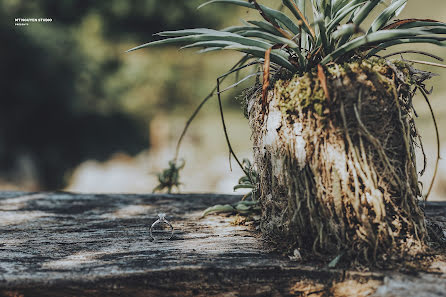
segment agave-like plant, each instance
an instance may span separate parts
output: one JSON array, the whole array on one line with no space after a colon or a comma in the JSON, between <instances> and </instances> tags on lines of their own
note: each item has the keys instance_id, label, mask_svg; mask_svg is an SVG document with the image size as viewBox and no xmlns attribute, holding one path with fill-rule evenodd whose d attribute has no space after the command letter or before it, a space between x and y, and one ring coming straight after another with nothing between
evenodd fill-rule
<instances>
[{"instance_id":1,"label":"agave-like plant","mask_svg":"<svg viewBox=\"0 0 446 297\"><path fill-rule=\"evenodd\" d=\"M349 255L360 261L376 261L405 256L423 251L426 246L427 234L423 213L417 204L421 195L415 161L415 147L419 138L414 123L413 94L418 90L427 98L428 93L423 82L433 74L412 68L413 62L444 67L440 64L415 60L388 61L394 53L382 56L382 52L396 45L414 43L429 43L446 47L446 24L431 19L413 19L395 20L406 5L407 0L393 0L389 3L382 0L282 0L282 4L288 9L288 13L265 6L254 0L212 0L200 6L216 3L231 4L259 11L264 20L243 22L242 26L234 26L218 30L201 28L162 32L157 34L165 38L138 46L128 51L149 47L172 44L188 48L201 48L200 53L221 50L235 50L246 54L229 73L254 64L263 65L263 81L248 92L245 103L253 134L255 163L257 168L258 195L262 208L262 232L290 250L298 247L305 251L326 255ZM377 16L366 29L364 23L374 10L380 10ZM411 52L443 60L427 52L410 50L397 53ZM222 92L217 84L218 96Z\"/></svg>"},{"instance_id":2,"label":"agave-like plant","mask_svg":"<svg viewBox=\"0 0 446 297\"><path fill-rule=\"evenodd\" d=\"M200 7L213 3L227 3L258 10L266 21L248 21L242 26L234 26L219 30L202 28L160 32L156 35L168 38L144 44L128 50L133 51L142 48L170 44L181 45L185 48L201 47L201 53L219 50L234 50L246 53L248 58L263 58L269 53L271 62L292 72L301 74L313 68L318 64L323 65L333 61L340 63L347 61L354 55L359 54L364 58L373 56L394 45L410 43L430 43L442 46L446 46L446 24L441 22L427 19L409 19L390 22L394 17L398 16L408 0L392 0L390 5L385 8L373 22L367 31L361 30L361 26L374 8L385 1L376 0L282 0L283 4L291 11L297 21L293 21L284 13L259 4L254 0L212 0L201 5ZM304 13L306 2L311 2L314 24L312 26ZM356 37L357 33L364 33Z\"/></svg>"}]
</instances>

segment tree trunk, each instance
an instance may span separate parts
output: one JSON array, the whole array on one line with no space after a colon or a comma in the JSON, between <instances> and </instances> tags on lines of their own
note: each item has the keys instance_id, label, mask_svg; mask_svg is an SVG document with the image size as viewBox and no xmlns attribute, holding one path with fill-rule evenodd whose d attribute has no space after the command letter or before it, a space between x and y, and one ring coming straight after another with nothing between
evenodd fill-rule
<instances>
[{"instance_id":1,"label":"tree trunk","mask_svg":"<svg viewBox=\"0 0 446 297\"><path fill-rule=\"evenodd\" d=\"M414 149L417 133L413 121L409 78L405 68L387 64L382 60L373 59L341 65L332 64L326 70L326 81L315 72L285 80L277 80L268 95L266 111L262 111L260 94L253 94L248 103L248 112L253 135L255 161L259 175L260 186L258 192L263 211L261 227L263 233L277 244L287 249L299 248L303 251L323 255L347 254L360 262L372 262L405 257L416 254L424 249L426 231L423 213L416 202L421 195L418 185Z\"/></svg>"}]
</instances>

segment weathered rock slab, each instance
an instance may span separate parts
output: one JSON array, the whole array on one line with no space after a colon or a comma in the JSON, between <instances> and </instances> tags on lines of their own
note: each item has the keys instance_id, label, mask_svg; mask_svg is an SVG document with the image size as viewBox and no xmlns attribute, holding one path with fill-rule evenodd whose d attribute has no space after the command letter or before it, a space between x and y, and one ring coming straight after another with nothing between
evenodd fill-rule
<instances>
[{"instance_id":1,"label":"weathered rock slab","mask_svg":"<svg viewBox=\"0 0 446 297\"><path fill-rule=\"evenodd\" d=\"M233 218L220 216L201 217L203 210L211 205L233 203L239 200L241 196L231 195L199 194L187 195L77 194L61 192L47 193L2 192L0 196L0 296L209 296L372 296L446 296L446 264L442 262L435 263L434 273L421 273L409 275L393 272L358 272L303 265L270 251L253 226L232 225ZM174 237L170 240L150 241L149 228L160 212L166 213L167 218L175 227ZM426 208L427 214L433 216L446 229L446 203L429 203ZM421 287L425 294L419 295Z\"/></svg>"}]
</instances>

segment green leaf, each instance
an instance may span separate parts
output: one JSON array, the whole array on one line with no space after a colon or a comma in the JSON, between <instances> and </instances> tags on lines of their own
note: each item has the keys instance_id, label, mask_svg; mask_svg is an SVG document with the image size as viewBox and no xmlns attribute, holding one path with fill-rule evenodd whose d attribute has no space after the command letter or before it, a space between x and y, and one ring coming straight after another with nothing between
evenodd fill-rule
<instances>
[{"instance_id":1,"label":"green leaf","mask_svg":"<svg viewBox=\"0 0 446 297\"><path fill-rule=\"evenodd\" d=\"M404 5L397 9L395 13L395 17L399 15L404 9L406 5L405 3ZM392 0L392 3L399 1L400 0Z\"/></svg>"},{"instance_id":2,"label":"green leaf","mask_svg":"<svg viewBox=\"0 0 446 297\"><path fill-rule=\"evenodd\" d=\"M173 44L179 44L179 45L194 41L193 40L192 37L197 36L199 35L195 35L193 36L187 36L177 37L155 41L143 44L128 50L125 52L129 52L148 47L160 45Z\"/></svg>"},{"instance_id":3,"label":"green leaf","mask_svg":"<svg viewBox=\"0 0 446 297\"><path fill-rule=\"evenodd\" d=\"M298 70L294 65L290 63L285 55L286 55L283 51L279 51L273 50L270 57L271 61L279 65L284 67L293 72L295 72ZM256 57L263 58L265 55L266 50L258 47L248 46L242 46L244 45L237 46L233 45L235 46L228 46L222 49L229 50L235 50L247 53L252 55Z\"/></svg>"},{"instance_id":4,"label":"green leaf","mask_svg":"<svg viewBox=\"0 0 446 297\"><path fill-rule=\"evenodd\" d=\"M335 268L339 262L343 255L343 253L342 253L338 255L328 264L329 269L330 268Z\"/></svg>"},{"instance_id":5,"label":"green leaf","mask_svg":"<svg viewBox=\"0 0 446 297\"><path fill-rule=\"evenodd\" d=\"M364 4L361 8L357 8L352 16L353 16L352 21L355 24L359 27L365 19L369 16L371 12L375 7L377 5L382 1L380 0L370 0ZM343 45L350 39L351 35L344 35L341 39L338 44L338 46L342 46Z\"/></svg>"},{"instance_id":6,"label":"green leaf","mask_svg":"<svg viewBox=\"0 0 446 297\"><path fill-rule=\"evenodd\" d=\"M321 64L323 65L362 46L377 43L385 42L397 39L414 36L426 34L426 32L420 30L408 29L394 29L390 30L382 30L368 34L368 35L361 36L339 47L335 51L328 55L322 60Z\"/></svg>"},{"instance_id":7,"label":"green leaf","mask_svg":"<svg viewBox=\"0 0 446 297\"><path fill-rule=\"evenodd\" d=\"M240 184L233 187L234 191L240 189L251 189L255 188L255 186L251 184Z\"/></svg>"},{"instance_id":8,"label":"green leaf","mask_svg":"<svg viewBox=\"0 0 446 297\"><path fill-rule=\"evenodd\" d=\"M234 205L235 209L240 213L245 214L252 212L259 211L261 210L259 203L256 201L251 201L245 200L239 202Z\"/></svg>"},{"instance_id":9,"label":"green leaf","mask_svg":"<svg viewBox=\"0 0 446 297\"><path fill-rule=\"evenodd\" d=\"M213 49L217 48L221 50L237 50L243 52L248 53L256 57L263 58L267 49L265 49L253 46L246 46L242 44L234 42L221 40L212 40L210 41L203 41L190 44L182 47L182 48L203 47L212 47ZM298 70L287 60L286 55L283 51L278 50L271 52L271 61L292 71Z\"/></svg>"},{"instance_id":10,"label":"green leaf","mask_svg":"<svg viewBox=\"0 0 446 297\"><path fill-rule=\"evenodd\" d=\"M321 12L324 18L324 21L332 18L332 9L331 0L321 0L320 8L320 12Z\"/></svg>"},{"instance_id":11,"label":"green leaf","mask_svg":"<svg viewBox=\"0 0 446 297\"><path fill-rule=\"evenodd\" d=\"M281 23L291 31L295 35L299 34L299 29L297 25L293 22L292 22L290 18L283 13L260 4L259 5L268 18L275 20ZM255 5L250 3L246 1L238 0L211 0L199 6L198 9L209 4L216 3L223 3L232 4L257 10L256 9Z\"/></svg>"},{"instance_id":12,"label":"green leaf","mask_svg":"<svg viewBox=\"0 0 446 297\"><path fill-rule=\"evenodd\" d=\"M334 0L332 6L333 11L336 12L340 11L343 8L351 2L353 2L350 0Z\"/></svg>"},{"instance_id":13,"label":"green leaf","mask_svg":"<svg viewBox=\"0 0 446 297\"><path fill-rule=\"evenodd\" d=\"M261 21L248 21L248 23L250 23L262 29L267 32L271 33L272 34L281 36L281 34L274 26L267 22Z\"/></svg>"},{"instance_id":14,"label":"green leaf","mask_svg":"<svg viewBox=\"0 0 446 297\"><path fill-rule=\"evenodd\" d=\"M429 27L425 28L419 28L426 32L428 32L432 34L446 34L446 27Z\"/></svg>"},{"instance_id":15,"label":"green leaf","mask_svg":"<svg viewBox=\"0 0 446 297\"><path fill-rule=\"evenodd\" d=\"M380 29L386 25L389 21L391 19L396 16L399 11L404 8L407 3L407 0L399 0L395 1L390 5L375 19L370 28L368 32L370 32L369 33L378 31Z\"/></svg>"},{"instance_id":16,"label":"green leaf","mask_svg":"<svg viewBox=\"0 0 446 297\"><path fill-rule=\"evenodd\" d=\"M209 47L207 48L202 49L198 51L196 52L200 54L216 51L221 50L221 47Z\"/></svg>"},{"instance_id":17,"label":"green leaf","mask_svg":"<svg viewBox=\"0 0 446 297\"><path fill-rule=\"evenodd\" d=\"M333 19L343 14L345 15L345 13L347 10L351 10L352 7L358 7L362 5L365 5L363 4L369 0L349 0L351 1L347 1L346 5L344 5L340 8L336 10L334 10L335 12Z\"/></svg>"},{"instance_id":18,"label":"green leaf","mask_svg":"<svg viewBox=\"0 0 446 297\"><path fill-rule=\"evenodd\" d=\"M310 39L314 38L312 37L308 37L309 33L308 33L304 30L302 30L300 38L300 44L302 49L309 49ZM306 11L306 0L297 0L295 1L298 6L299 10L303 13L304 16L307 20Z\"/></svg>"},{"instance_id":19,"label":"green leaf","mask_svg":"<svg viewBox=\"0 0 446 297\"><path fill-rule=\"evenodd\" d=\"M228 41L200 41L202 42L198 42L186 45L180 48L181 49L185 49L189 48L200 47L209 48L209 47L213 48L217 48L221 50L225 47L228 46L236 45L240 45L240 44Z\"/></svg>"},{"instance_id":20,"label":"green leaf","mask_svg":"<svg viewBox=\"0 0 446 297\"><path fill-rule=\"evenodd\" d=\"M248 182L250 183L251 181L248 176L244 175L246 176L242 176L238 181L239 184L244 183L248 183Z\"/></svg>"},{"instance_id":21,"label":"green leaf","mask_svg":"<svg viewBox=\"0 0 446 297\"><path fill-rule=\"evenodd\" d=\"M416 28L423 27L428 27L433 26L446 27L446 23L440 22L419 21L414 21L414 22L407 23L400 26L397 28L402 29Z\"/></svg>"},{"instance_id":22,"label":"green leaf","mask_svg":"<svg viewBox=\"0 0 446 297\"><path fill-rule=\"evenodd\" d=\"M306 9L305 4L306 4L306 0L293 0L297 5L299 9L303 14L305 16Z\"/></svg>"},{"instance_id":23,"label":"green leaf","mask_svg":"<svg viewBox=\"0 0 446 297\"><path fill-rule=\"evenodd\" d=\"M281 23L287 28L296 36L299 32L299 27L287 16L283 13L279 11L275 10L272 9L262 5L259 5L262 9L268 16L273 18Z\"/></svg>"},{"instance_id":24,"label":"green leaf","mask_svg":"<svg viewBox=\"0 0 446 297\"><path fill-rule=\"evenodd\" d=\"M370 57L377 54L379 52L383 50L387 49L392 46L404 44L419 43L427 43L434 44L440 46L446 46L446 39L437 38L421 37L414 37L410 38L400 39L385 42L379 45L375 48L371 50L367 53L367 57Z\"/></svg>"},{"instance_id":25,"label":"green leaf","mask_svg":"<svg viewBox=\"0 0 446 297\"><path fill-rule=\"evenodd\" d=\"M353 18L353 22L357 25L360 26L365 19L369 16L371 12L382 0L370 0L359 10L357 15Z\"/></svg>"},{"instance_id":26,"label":"green leaf","mask_svg":"<svg viewBox=\"0 0 446 297\"><path fill-rule=\"evenodd\" d=\"M327 32L331 33L345 17L352 12L357 8L362 5L362 1L361 3L353 5L350 6L350 5L343 9L341 13L337 14L334 19L330 21L327 27Z\"/></svg>"},{"instance_id":27,"label":"green leaf","mask_svg":"<svg viewBox=\"0 0 446 297\"><path fill-rule=\"evenodd\" d=\"M217 32L216 30L204 28L199 28L195 29L188 29L172 31L165 31L154 34L156 35L168 37L177 37L194 35L199 34L211 34Z\"/></svg>"},{"instance_id":28,"label":"green leaf","mask_svg":"<svg viewBox=\"0 0 446 297\"><path fill-rule=\"evenodd\" d=\"M213 0L206 2L198 6L197 9L201 9L201 8L210 4L217 3L225 3L237 5L250 8L255 8L253 4L249 3L248 1L234 0Z\"/></svg>"},{"instance_id":29,"label":"green leaf","mask_svg":"<svg viewBox=\"0 0 446 297\"><path fill-rule=\"evenodd\" d=\"M216 205L208 208L203 212L202 217L204 217L209 214L218 213L231 213L235 211L234 207L228 204L224 204L226 205Z\"/></svg>"},{"instance_id":30,"label":"green leaf","mask_svg":"<svg viewBox=\"0 0 446 297\"><path fill-rule=\"evenodd\" d=\"M315 23L318 26L319 30L319 37L321 41L324 53L325 54L329 54L331 51L331 47L328 40L327 31L326 29L324 20L322 18L318 18Z\"/></svg>"},{"instance_id":31,"label":"green leaf","mask_svg":"<svg viewBox=\"0 0 446 297\"><path fill-rule=\"evenodd\" d=\"M261 38L264 40L271 42L275 44L285 44L293 48L297 48L298 46L297 44L289 39L285 38L275 35L257 30L247 30L242 33L239 34L245 37L254 37Z\"/></svg>"},{"instance_id":32,"label":"green leaf","mask_svg":"<svg viewBox=\"0 0 446 297\"><path fill-rule=\"evenodd\" d=\"M226 28L225 28L220 31L224 32L237 33L242 32L247 30L258 29L254 26L231 26Z\"/></svg>"},{"instance_id":33,"label":"green leaf","mask_svg":"<svg viewBox=\"0 0 446 297\"><path fill-rule=\"evenodd\" d=\"M349 23L348 24L344 24L338 27L338 28L336 31L332 33L332 38L335 40L341 38L346 35L350 36L353 35L357 28L355 24Z\"/></svg>"},{"instance_id":34,"label":"green leaf","mask_svg":"<svg viewBox=\"0 0 446 297\"><path fill-rule=\"evenodd\" d=\"M257 206L259 203L256 201L243 200L243 201L238 202L237 205L244 204L244 205L253 206Z\"/></svg>"},{"instance_id":35,"label":"green leaf","mask_svg":"<svg viewBox=\"0 0 446 297\"><path fill-rule=\"evenodd\" d=\"M237 204L235 208L236 208L237 211L242 212L246 212L252 209L251 208L251 207L247 205L243 204Z\"/></svg>"},{"instance_id":36,"label":"green leaf","mask_svg":"<svg viewBox=\"0 0 446 297\"><path fill-rule=\"evenodd\" d=\"M271 48L272 44L266 42L244 37L237 34L232 33L228 32L215 31L211 34L205 34L185 36L169 38L161 40L151 42L138 46L127 51L128 52L148 47L161 45L172 44L181 45L190 43L189 44L202 41L227 41L239 43L246 46L253 46L265 49Z\"/></svg>"},{"instance_id":37,"label":"green leaf","mask_svg":"<svg viewBox=\"0 0 446 297\"><path fill-rule=\"evenodd\" d=\"M302 26L307 33L314 39L315 35L313 30L309 24L309 23L303 14L299 9L295 2L291 2L291 0L282 0L282 2L292 13L296 18L302 22Z\"/></svg>"},{"instance_id":38,"label":"green leaf","mask_svg":"<svg viewBox=\"0 0 446 297\"><path fill-rule=\"evenodd\" d=\"M195 46L221 47L221 49L227 49L236 50L250 54L256 57L263 58L267 49L273 45L267 42L250 38L244 37L240 35L228 32L215 31L211 34L204 34L169 38L151 42L138 46L127 51L128 52L147 47L171 44ZM288 55L283 51L277 50L271 52L271 61L292 71L296 71L298 69L288 61ZM200 42L210 42L208 43L196 44Z\"/></svg>"}]
</instances>

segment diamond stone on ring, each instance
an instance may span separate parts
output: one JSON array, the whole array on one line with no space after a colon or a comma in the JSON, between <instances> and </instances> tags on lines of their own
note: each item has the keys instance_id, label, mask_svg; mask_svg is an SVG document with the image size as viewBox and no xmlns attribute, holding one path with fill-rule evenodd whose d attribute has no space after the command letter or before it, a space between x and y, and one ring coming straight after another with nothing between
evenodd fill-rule
<instances>
[{"instance_id":1,"label":"diamond stone on ring","mask_svg":"<svg viewBox=\"0 0 446 297\"><path fill-rule=\"evenodd\" d=\"M172 224L165 219L166 214L165 213L161 213L157 215L159 218L151 225L150 230L150 237L154 240L156 240L152 233L153 228L158 224L165 224L169 226L171 230L171 233L169 238L167 239L171 239L173 236L173 228Z\"/></svg>"}]
</instances>

